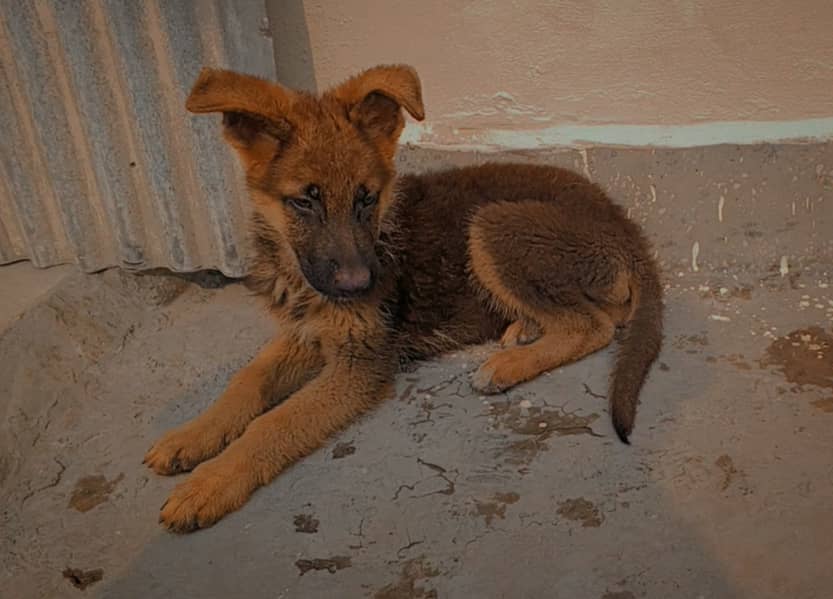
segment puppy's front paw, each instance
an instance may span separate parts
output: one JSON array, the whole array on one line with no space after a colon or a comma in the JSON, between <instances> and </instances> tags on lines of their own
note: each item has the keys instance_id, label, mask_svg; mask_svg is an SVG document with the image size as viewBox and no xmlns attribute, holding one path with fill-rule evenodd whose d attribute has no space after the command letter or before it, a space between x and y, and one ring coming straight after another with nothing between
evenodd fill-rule
<instances>
[{"instance_id":1,"label":"puppy's front paw","mask_svg":"<svg viewBox=\"0 0 833 599\"><path fill-rule=\"evenodd\" d=\"M169 475L190 471L202 462L212 457L221 451L226 443L226 438L222 431L212 427L195 423L189 423L181 427L168 432L154 444L152 448L145 455L143 462L158 474Z\"/></svg>"},{"instance_id":2,"label":"puppy's front paw","mask_svg":"<svg viewBox=\"0 0 833 599\"><path fill-rule=\"evenodd\" d=\"M247 501L253 489L249 482L250 478L247 473L219 459L200 465L186 481L176 487L161 508L159 522L173 532L184 533L211 526L227 514L238 509Z\"/></svg>"}]
</instances>

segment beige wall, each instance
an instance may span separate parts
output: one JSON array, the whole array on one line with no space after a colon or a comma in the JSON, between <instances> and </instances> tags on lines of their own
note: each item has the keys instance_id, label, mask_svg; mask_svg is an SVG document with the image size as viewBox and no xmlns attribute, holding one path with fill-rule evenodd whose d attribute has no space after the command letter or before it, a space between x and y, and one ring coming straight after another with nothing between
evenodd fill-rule
<instances>
[{"instance_id":1,"label":"beige wall","mask_svg":"<svg viewBox=\"0 0 833 599\"><path fill-rule=\"evenodd\" d=\"M620 124L684 125L722 121L790 121L833 116L833 5L830 0L586 0L546 2L499 0L452 1L428 0L342 0L338 2L311 0L303 2L315 79L320 90L360 68L383 62L413 63L422 76L429 122L416 135L422 141L448 142L476 138L479 131L536 130L568 125L585 126Z\"/></svg>"}]
</instances>

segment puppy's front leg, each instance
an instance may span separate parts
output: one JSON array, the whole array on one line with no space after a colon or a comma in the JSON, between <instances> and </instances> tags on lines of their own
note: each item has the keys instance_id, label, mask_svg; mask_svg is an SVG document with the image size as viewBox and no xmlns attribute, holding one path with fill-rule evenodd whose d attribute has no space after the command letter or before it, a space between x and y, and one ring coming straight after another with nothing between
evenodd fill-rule
<instances>
[{"instance_id":1,"label":"puppy's front leg","mask_svg":"<svg viewBox=\"0 0 833 599\"><path fill-rule=\"evenodd\" d=\"M268 483L293 462L315 450L329 437L386 396L391 390L395 371L388 359L380 358L376 351L364 356L354 348L335 356L319 375L277 407L253 420L241 437L229 445L223 453L197 467L186 481L174 489L161 511L160 522L173 531L184 532L209 526L228 513L240 508L257 488Z\"/></svg>"},{"instance_id":2,"label":"puppy's front leg","mask_svg":"<svg viewBox=\"0 0 833 599\"><path fill-rule=\"evenodd\" d=\"M312 378L323 367L323 358L316 349L290 336L283 335L270 343L245 367L235 374L224 393L204 412L196 418L167 433L155 443L145 456L144 462L157 473L169 475L189 470L220 452L229 443L241 435L251 421L271 406L285 398Z\"/></svg>"}]
</instances>

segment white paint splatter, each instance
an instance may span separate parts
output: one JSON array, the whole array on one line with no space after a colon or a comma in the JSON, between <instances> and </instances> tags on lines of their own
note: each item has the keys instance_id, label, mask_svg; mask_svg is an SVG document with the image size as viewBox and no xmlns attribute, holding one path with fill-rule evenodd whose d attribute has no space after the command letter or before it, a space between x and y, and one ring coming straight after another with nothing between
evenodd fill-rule
<instances>
[{"instance_id":1,"label":"white paint splatter","mask_svg":"<svg viewBox=\"0 0 833 599\"><path fill-rule=\"evenodd\" d=\"M716 314L712 314L708 317L712 320L724 322L727 322L731 320L729 317L721 315Z\"/></svg>"},{"instance_id":2,"label":"white paint splatter","mask_svg":"<svg viewBox=\"0 0 833 599\"><path fill-rule=\"evenodd\" d=\"M700 249L699 242L695 241L692 247L691 254L691 267L693 272L699 272L698 262L698 258Z\"/></svg>"},{"instance_id":3,"label":"white paint splatter","mask_svg":"<svg viewBox=\"0 0 833 599\"><path fill-rule=\"evenodd\" d=\"M723 222L723 210L725 202L725 198L722 194L719 199L718 206L718 218L719 222Z\"/></svg>"},{"instance_id":4,"label":"white paint splatter","mask_svg":"<svg viewBox=\"0 0 833 599\"><path fill-rule=\"evenodd\" d=\"M657 196L656 189L654 184L650 184L650 190L652 198L652 202L656 203L657 199Z\"/></svg>"},{"instance_id":5,"label":"white paint splatter","mask_svg":"<svg viewBox=\"0 0 833 599\"><path fill-rule=\"evenodd\" d=\"M782 256L780 260L780 265L779 270L781 277L786 276L789 272L789 267L788 260L786 256Z\"/></svg>"},{"instance_id":6,"label":"white paint splatter","mask_svg":"<svg viewBox=\"0 0 833 599\"><path fill-rule=\"evenodd\" d=\"M591 179L591 174L590 174L588 158L587 151L584 147L578 151L582 159L583 167L583 173L587 179Z\"/></svg>"}]
</instances>

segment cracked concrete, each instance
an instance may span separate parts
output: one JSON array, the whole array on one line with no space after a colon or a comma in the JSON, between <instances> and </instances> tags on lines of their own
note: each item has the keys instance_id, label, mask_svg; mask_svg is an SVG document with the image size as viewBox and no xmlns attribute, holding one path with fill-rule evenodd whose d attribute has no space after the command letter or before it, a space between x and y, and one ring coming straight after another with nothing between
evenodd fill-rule
<instances>
[{"instance_id":1,"label":"cracked concrete","mask_svg":"<svg viewBox=\"0 0 833 599\"><path fill-rule=\"evenodd\" d=\"M87 596L120 598L189 597L500 597L641 598L688 597L825 598L833 595L833 505L833 408L833 207L833 145L655 151L591 150L543 155L496 157L553 162L584 168L630 209L655 241L667 282L667 344L645 388L632 447L621 446L610 428L605 400L610 350L559 369L502 396L483 397L471 391L467 379L491 348L475 348L426 363L398 378L395 397L253 496L247 505L212 528L187 536L171 536L156 525L158 508L178 479L157 477L140 464L145 451L160 433L200 412L268 337L272 327L254 300L237 284L204 287L172 277L105 274L68 277L0 334L0 597L18 598ZM405 151L401 161L407 169L483 160L482 156Z\"/></svg>"}]
</instances>

